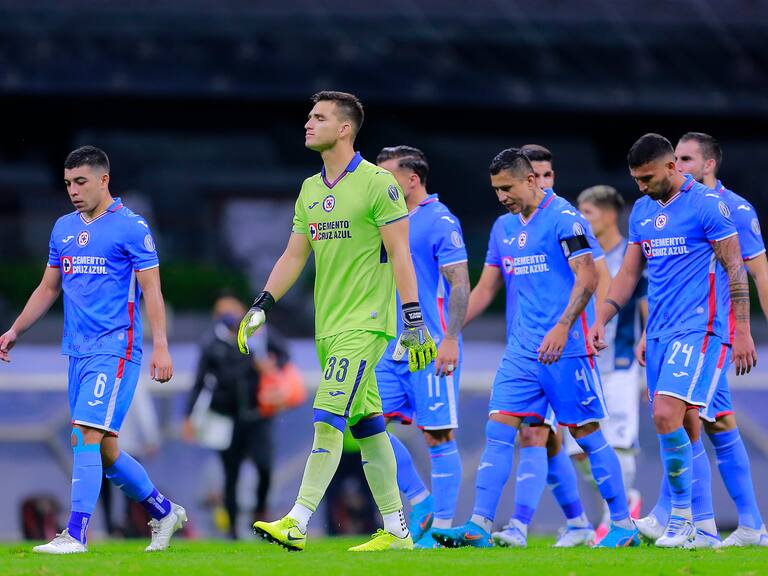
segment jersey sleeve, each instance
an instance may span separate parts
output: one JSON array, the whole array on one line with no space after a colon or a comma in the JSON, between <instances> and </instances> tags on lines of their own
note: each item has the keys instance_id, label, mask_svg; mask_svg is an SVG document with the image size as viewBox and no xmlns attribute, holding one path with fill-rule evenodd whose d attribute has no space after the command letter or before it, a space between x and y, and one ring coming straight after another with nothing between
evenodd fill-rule
<instances>
[{"instance_id":1,"label":"jersey sleeve","mask_svg":"<svg viewBox=\"0 0 768 576\"><path fill-rule=\"evenodd\" d=\"M628 243L633 244L641 244L641 239L639 231L639 223L638 225L639 213L638 206L639 202L636 202L631 211L628 221Z\"/></svg>"},{"instance_id":2,"label":"jersey sleeve","mask_svg":"<svg viewBox=\"0 0 768 576\"><path fill-rule=\"evenodd\" d=\"M466 249L460 224L457 218L447 210L437 214L437 218L431 228L431 232L434 254L439 266L446 266L462 262L466 262L468 259Z\"/></svg>"},{"instance_id":3,"label":"jersey sleeve","mask_svg":"<svg viewBox=\"0 0 768 576\"><path fill-rule=\"evenodd\" d=\"M300 193L295 204L292 228L292 233L303 234L307 234L307 221L306 214L304 210L304 203L302 199L302 193Z\"/></svg>"},{"instance_id":4,"label":"jersey sleeve","mask_svg":"<svg viewBox=\"0 0 768 576\"><path fill-rule=\"evenodd\" d=\"M47 266L54 268L59 268L61 264L59 251L54 239L55 228L54 230L52 230L49 242L49 253Z\"/></svg>"},{"instance_id":5,"label":"jersey sleeve","mask_svg":"<svg viewBox=\"0 0 768 576\"><path fill-rule=\"evenodd\" d=\"M589 236L591 233L588 223L573 207L568 207L562 209L556 220L556 235L565 256L569 260L589 253L594 255L594 251Z\"/></svg>"},{"instance_id":6,"label":"jersey sleeve","mask_svg":"<svg viewBox=\"0 0 768 576\"><path fill-rule=\"evenodd\" d=\"M730 210L727 205L717 194L712 193L702 194L702 200L699 204L699 209L700 221L707 239L711 242L721 241L738 233L737 232Z\"/></svg>"},{"instance_id":7,"label":"jersey sleeve","mask_svg":"<svg viewBox=\"0 0 768 576\"><path fill-rule=\"evenodd\" d=\"M732 211L732 215L735 226L738 232L741 252L744 260L750 260L765 252L766 250L762 236L760 224L754 209L747 201L741 203Z\"/></svg>"},{"instance_id":8,"label":"jersey sleeve","mask_svg":"<svg viewBox=\"0 0 768 576\"><path fill-rule=\"evenodd\" d=\"M390 173L383 171L379 171L372 176L371 181L372 205L372 217L377 226L383 226L407 216L408 212L402 192L395 179Z\"/></svg>"},{"instance_id":9,"label":"jersey sleeve","mask_svg":"<svg viewBox=\"0 0 768 576\"><path fill-rule=\"evenodd\" d=\"M485 265L497 267L501 268L501 258L498 243L498 235L500 227L500 220L497 219L492 228L489 238L488 247L485 260Z\"/></svg>"},{"instance_id":10,"label":"jersey sleeve","mask_svg":"<svg viewBox=\"0 0 768 576\"><path fill-rule=\"evenodd\" d=\"M144 219L138 216L128 218L125 224L126 230L126 238L124 244L124 249L132 263L135 270L140 271L149 269L158 266L159 262L153 237L148 225Z\"/></svg>"}]
</instances>

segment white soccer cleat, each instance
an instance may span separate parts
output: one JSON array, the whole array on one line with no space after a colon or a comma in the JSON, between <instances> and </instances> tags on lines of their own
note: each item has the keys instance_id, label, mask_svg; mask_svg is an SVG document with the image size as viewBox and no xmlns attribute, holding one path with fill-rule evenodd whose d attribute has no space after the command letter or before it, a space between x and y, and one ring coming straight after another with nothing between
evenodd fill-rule
<instances>
[{"instance_id":1,"label":"white soccer cleat","mask_svg":"<svg viewBox=\"0 0 768 576\"><path fill-rule=\"evenodd\" d=\"M503 547L527 547L527 536L522 523L515 519L511 519L509 525L503 527L502 531L492 533L492 537L496 545Z\"/></svg>"},{"instance_id":2,"label":"white soccer cleat","mask_svg":"<svg viewBox=\"0 0 768 576\"><path fill-rule=\"evenodd\" d=\"M654 542L664 535L665 527L661 525L653 514L648 515L635 521L635 524L642 536L649 541Z\"/></svg>"},{"instance_id":3,"label":"white soccer cleat","mask_svg":"<svg viewBox=\"0 0 768 576\"><path fill-rule=\"evenodd\" d=\"M686 548L694 549L711 548L715 549L721 547L722 542L718 536L697 528L695 531L695 536L693 541L686 545Z\"/></svg>"},{"instance_id":4,"label":"white soccer cleat","mask_svg":"<svg viewBox=\"0 0 768 576\"><path fill-rule=\"evenodd\" d=\"M722 547L738 547L755 546L768 547L768 533L764 524L759 531L748 527L740 526L722 542Z\"/></svg>"},{"instance_id":5,"label":"white soccer cleat","mask_svg":"<svg viewBox=\"0 0 768 576\"><path fill-rule=\"evenodd\" d=\"M680 516L671 516L668 524L663 535L655 541L655 546L663 548L683 548L692 546L695 539L696 532L694 526L690 520Z\"/></svg>"},{"instance_id":6,"label":"white soccer cleat","mask_svg":"<svg viewBox=\"0 0 768 576\"><path fill-rule=\"evenodd\" d=\"M581 546L586 546L591 547L595 542L595 531L591 526L581 527L571 527L567 526L560 529L557 541L553 546L559 548L571 548Z\"/></svg>"},{"instance_id":7,"label":"white soccer cleat","mask_svg":"<svg viewBox=\"0 0 768 576\"><path fill-rule=\"evenodd\" d=\"M35 546L33 552L38 553L59 555L64 554L84 553L88 551L88 547L73 537L69 535L68 531L66 528L62 533L58 534L52 541L46 544Z\"/></svg>"},{"instance_id":8,"label":"white soccer cleat","mask_svg":"<svg viewBox=\"0 0 768 576\"><path fill-rule=\"evenodd\" d=\"M151 528L151 542L145 549L146 552L160 551L167 549L169 545L171 537L175 531L179 530L187 520L187 515L184 508L172 502L171 512L166 516L159 520L152 519L148 524Z\"/></svg>"}]
</instances>

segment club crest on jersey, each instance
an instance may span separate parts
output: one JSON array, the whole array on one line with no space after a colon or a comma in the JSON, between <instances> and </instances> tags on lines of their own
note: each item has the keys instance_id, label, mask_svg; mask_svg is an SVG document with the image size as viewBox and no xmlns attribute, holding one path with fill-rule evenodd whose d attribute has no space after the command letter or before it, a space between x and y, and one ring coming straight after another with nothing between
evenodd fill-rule
<instances>
[{"instance_id":1,"label":"club crest on jersey","mask_svg":"<svg viewBox=\"0 0 768 576\"><path fill-rule=\"evenodd\" d=\"M88 243L90 238L88 230L84 230L79 233L77 237L77 242L78 246L83 247L85 247Z\"/></svg>"},{"instance_id":2,"label":"club crest on jersey","mask_svg":"<svg viewBox=\"0 0 768 576\"><path fill-rule=\"evenodd\" d=\"M718 207L722 215L726 217L730 217L731 214L729 209L726 204L722 201L719 201Z\"/></svg>"},{"instance_id":3,"label":"club crest on jersey","mask_svg":"<svg viewBox=\"0 0 768 576\"><path fill-rule=\"evenodd\" d=\"M751 228L754 233L758 235L761 234L761 228L759 222L757 218L753 218L751 221Z\"/></svg>"},{"instance_id":4,"label":"club crest on jersey","mask_svg":"<svg viewBox=\"0 0 768 576\"><path fill-rule=\"evenodd\" d=\"M518 238L518 248L522 248L526 245L527 241L527 232L523 231L524 232L521 232Z\"/></svg>"},{"instance_id":5,"label":"club crest on jersey","mask_svg":"<svg viewBox=\"0 0 768 576\"><path fill-rule=\"evenodd\" d=\"M333 195L329 195L324 198L323 203L323 207L324 211L329 212L331 212L335 206L335 198Z\"/></svg>"},{"instance_id":6,"label":"club crest on jersey","mask_svg":"<svg viewBox=\"0 0 768 576\"><path fill-rule=\"evenodd\" d=\"M392 201L397 201L399 198L399 193L398 189L395 185L391 184L390 186L389 184L387 191L388 195Z\"/></svg>"},{"instance_id":7,"label":"club crest on jersey","mask_svg":"<svg viewBox=\"0 0 768 576\"><path fill-rule=\"evenodd\" d=\"M646 257L646 258L650 258L654 255L653 254L652 248L650 240L642 240L641 244L643 252Z\"/></svg>"},{"instance_id":8,"label":"club crest on jersey","mask_svg":"<svg viewBox=\"0 0 768 576\"><path fill-rule=\"evenodd\" d=\"M572 229L574 236L581 236L585 235L585 230L581 223L577 222L573 224Z\"/></svg>"},{"instance_id":9,"label":"club crest on jersey","mask_svg":"<svg viewBox=\"0 0 768 576\"><path fill-rule=\"evenodd\" d=\"M148 251L153 252L155 251L155 247L154 242L150 234L147 234L144 238L143 242L145 247Z\"/></svg>"},{"instance_id":10,"label":"club crest on jersey","mask_svg":"<svg viewBox=\"0 0 768 576\"><path fill-rule=\"evenodd\" d=\"M505 273L509 274L513 274L514 270L514 261L512 257L506 256L502 258L502 265Z\"/></svg>"},{"instance_id":11,"label":"club crest on jersey","mask_svg":"<svg viewBox=\"0 0 768 576\"><path fill-rule=\"evenodd\" d=\"M67 275L72 273L72 261L71 256L63 256L61 259L61 266L63 274Z\"/></svg>"},{"instance_id":12,"label":"club crest on jersey","mask_svg":"<svg viewBox=\"0 0 768 576\"><path fill-rule=\"evenodd\" d=\"M666 214L662 213L656 216L654 223L656 229L661 230L664 228L668 221L668 218Z\"/></svg>"},{"instance_id":13,"label":"club crest on jersey","mask_svg":"<svg viewBox=\"0 0 768 576\"><path fill-rule=\"evenodd\" d=\"M312 240L317 240L318 238L318 228L316 224L312 223L309 224L309 229L310 235Z\"/></svg>"}]
</instances>

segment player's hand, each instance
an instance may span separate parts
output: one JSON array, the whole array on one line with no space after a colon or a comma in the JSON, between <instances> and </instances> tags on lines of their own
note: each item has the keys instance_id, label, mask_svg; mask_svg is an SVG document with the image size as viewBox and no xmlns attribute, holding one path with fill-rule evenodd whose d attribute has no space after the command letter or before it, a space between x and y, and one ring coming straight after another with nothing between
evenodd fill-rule
<instances>
[{"instance_id":1,"label":"player's hand","mask_svg":"<svg viewBox=\"0 0 768 576\"><path fill-rule=\"evenodd\" d=\"M732 348L732 361L736 367L736 375L745 375L751 371L752 367L756 366L757 360L757 356L755 346L753 340L749 331L742 331L737 328L734 334Z\"/></svg>"},{"instance_id":2,"label":"player's hand","mask_svg":"<svg viewBox=\"0 0 768 576\"><path fill-rule=\"evenodd\" d=\"M248 311L242 320L238 329L237 340L239 351L247 356L250 352L247 340L266 323L266 314L274 304L275 300L270 293L266 291L262 291L257 297Z\"/></svg>"},{"instance_id":3,"label":"player's hand","mask_svg":"<svg viewBox=\"0 0 768 576\"><path fill-rule=\"evenodd\" d=\"M163 383L168 381L172 378L173 372L173 363L169 352L167 346L154 346L152 356L150 367L150 379Z\"/></svg>"},{"instance_id":4,"label":"player's hand","mask_svg":"<svg viewBox=\"0 0 768 576\"><path fill-rule=\"evenodd\" d=\"M407 303L402 305L404 328L398 340L392 358L399 361L408 350L409 370L413 372L423 370L436 358L437 354L435 343L423 321L423 317L418 303Z\"/></svg>"},{"instance_id":5,"label":"player's hand","mask_svg":"<svg viewBox=\"0 0 768 576\"><path fill-rule=\"evenodd\" d=\"M10 351L16 343L17 337L15 330L10 329L0 337L0 360L6 362L10 362Z\"/></svg>"},{"instance_id":6,"label":"player's hand","mask_svg":"<svg viewBox=\"0 0 768 576\"><path fill-rule=\"evenodd\" d=\"M587 337L587 341L594 355L598 356L600 351L606 348L607 344L605 341L605 326L602 322L596 321L590 329Z\"/></svg>"},{"instance_id":7,"label":"player's hand","mask_svg":"<svg viewBox=\"0 0 768 576\"><path fill-rule=\"evenodd\" d=\"M558 361L567 342L570 328L566 325L558 322L546 335L538 349L538 360L544 364L552 364Z\"/></svg>"},{"instance_id":8,"label":"player's hand","mask_svg":"<svg viewBox=\"0 0 768 576\"><path fill-rule=\"evenodd\" d=\"M437 357L435 361L435 374L438 376L447 376L452 374L458 365L458 340L454 338L445 337L441 343L437 350Z\"/></svg>"},{"instance_id":9,"label":"player's hand","mask_svg":"<svg viewBox=\"0 0 768 576\"><path fill-rule=\"evenodd\" d=\"M636 346L634 351L636 360L641 367L646 367L646 334L644 330Z\"/></svg>"},{"instance_id":10,"label":"player's hand","mask_svg":"<svg viewBox=\"0 0 768 576\"><path fill-rule=\"evenodd\" d=\"M196 435L191 421L189 418L185 418L182 429L182 437L185 442L193 443L196 439Z\"/></svg>"}]
</instances>

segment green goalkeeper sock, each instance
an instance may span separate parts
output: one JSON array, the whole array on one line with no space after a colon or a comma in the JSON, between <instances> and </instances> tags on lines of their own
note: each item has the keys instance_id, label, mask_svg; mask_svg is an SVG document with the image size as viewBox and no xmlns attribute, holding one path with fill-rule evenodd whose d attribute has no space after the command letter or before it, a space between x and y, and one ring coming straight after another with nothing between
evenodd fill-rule
<instances>
[{"instance_id":1,"label":"green goalkeeper sock","mask_svg":"<svg viewBox=\"0 0 768 576\"><path fill-rule=\"evenodd\" d=\"M341 457L343 441L343 434L337 427L321 421L314 423L315 430L313 446L307 462L296 502L314 512L317 508L324 494L338 467Z\"/></svg>"},{"instance_id":2,"label":"green goalkeeper sock","mask_svg":"<svg viewBox=\"0 0 768 576\"><path fill-rule=\"evenodd\" d=\"M389 437L384 431L367 437L357 438L361 453L365 475L375 501L383 517L396 512L402 509L402 503L397 482L397 467L393 449Z\"/></svg>"}]
</instances>

